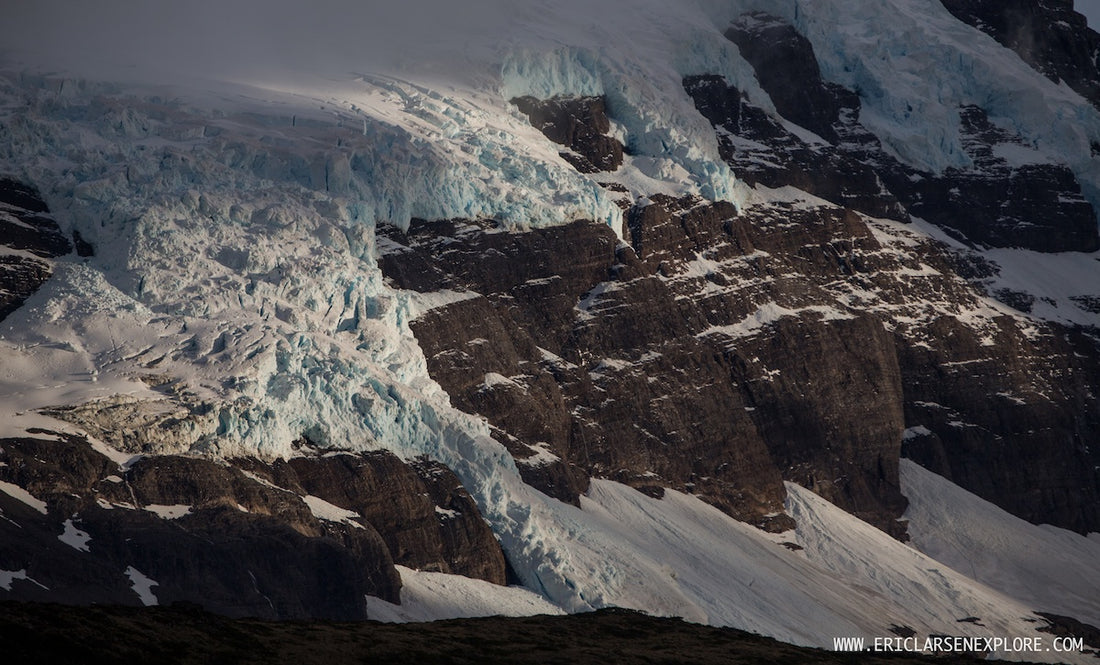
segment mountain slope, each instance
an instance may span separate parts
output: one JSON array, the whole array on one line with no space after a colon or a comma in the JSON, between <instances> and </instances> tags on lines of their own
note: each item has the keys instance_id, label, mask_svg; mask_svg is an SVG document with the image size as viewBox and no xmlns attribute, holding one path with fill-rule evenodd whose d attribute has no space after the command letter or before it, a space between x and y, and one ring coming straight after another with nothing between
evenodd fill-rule
<instances>
[{"instance_id":1,"label":"mountain slope","mask_svg":"<svg viewBox=\"0 0 1100 665\"><path fill-rule=\"evenodd\" d=\"M970 570L948 554L954 538L919 492L935 483L906 470L905 455L941 475L962 506L988 511L974 494L1025 520L1059 526L1068 569L1095 581L1090 532L1100 531L1100 434L1097 245L1099 111L1090 102L936 3L663 3L634 0L605 8L569 3L485 3L460 18L445 8L429 26L410 20L418 4L388 10L392 34L360 47L325 9L278 8L303 23L288 62L275 59L259 36L241 43L251 55L216 71L219 49L246 14L228 9L218 29L200 15L177 18L214 43L205 54L170 40L135 71L119 68L141 41L129 34L85 64L16 38L0 79L0 173L4 173L5 317L0 324L4 530L37 532L36 539L6 538L3 589L15 597L90 600L58 581L107 580L112 601L145 602L151 581L185 601L196 567L166 565L157 547L192 542L195 560L215 560L261 536L318 559L299 565L341 579L360 576L341 608L272 603L268 583L292 600L320 582L277 579L280 564L250 552L229 575L220 611L276 615L361 617L376 602L400 600L398 565L520 583L567 612L617 604L829 647L833 635L1035 633L1038 609L1096 622L1087 603L1048 604L1065 577L1047 595ZM106 546L113 520L149 538L149 551ZM1035 542L1035 532L997 517L1010 542ZM54 571L34 562L45 541L60 563ZM62 451L56 469L34 457L37 448ZM905 546L908 514L924 556ZM308 60L303 44L336 42ZM148 509L191 511L175 521ZM11 25L35 25L30 9Z\"/></svg>"}]
</instances>

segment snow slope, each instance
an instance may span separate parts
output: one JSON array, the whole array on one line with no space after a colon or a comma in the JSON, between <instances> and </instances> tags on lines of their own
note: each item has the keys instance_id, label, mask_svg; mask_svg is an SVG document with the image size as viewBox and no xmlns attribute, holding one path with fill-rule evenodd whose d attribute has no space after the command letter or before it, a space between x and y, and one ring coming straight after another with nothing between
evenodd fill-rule
<instances>
[{"instance_id":1,"label":"snow slope","mask_svg":"<svg viewBox=\"0 0 1100 665\"><path fill-rule=\"evenodd\" d=\"M1100 625L1100 534L1093 533L1087 537L1047 525L1036 526L1009 514L909 460L901 460L901 480L903 491L910 503L904 518L908 520L913 545L929 556L977 580L1026 603L1035 610L1070 616L1093 625Z\"/></svg>"},{"instance_id":2,"label":"snow slope","mask_svg":"<svg viewBox=\"0 0 1100 665\"><path fill-rule=\"evenodd\" d=\"M1031 604L970 578L922 552L898 542L798 485L788 484L788 511L799 523L797 531L773 536L736 521L692 496L669 490L660 501L612 481L596 480L573 516L582 526L556 555L590 566L588 575L575 578L578 587L604 590L596 606L621 606L713 625L731 625L799 644L831 649L834 636L889 637L894 626L910 627L922 638L932 634L987 637L1022 637L1038 635ZM371 616L388 621L408 621L494 614L551 613L557 610L516 589L502 588L459 577L400 569L404 584L401 607L370 598ZM1096 553L1079 548L1062 553L1057 563L1064 570L1088 570ZM1088 655L1033 653L996 655L1000 657L1045 662L1090 662ZM957 491L939 495L931 502L943 508L980 506L981 501ZM1067 580L1049 579L1051 589L1067 589ZM615 563L610 570L599 565L604 556ZM958 621L974 616L978 622Z\"/></svg>"},{"instance_id":3,"label":"snow slope","mask_svg":"<svg viewBox=\"0 0 1100 665\"><path fill-rule=\"evenodd\" d=\"M531 591L520 587L504 587L487 582L456 575L413 570L403 566L397 566L402 581L401 604L397 605L368 596L368 618L375 621L390 622L412 622L487 616L509 616L554 615L563 614L562 610Z\"/></svg>"}]
</instances>

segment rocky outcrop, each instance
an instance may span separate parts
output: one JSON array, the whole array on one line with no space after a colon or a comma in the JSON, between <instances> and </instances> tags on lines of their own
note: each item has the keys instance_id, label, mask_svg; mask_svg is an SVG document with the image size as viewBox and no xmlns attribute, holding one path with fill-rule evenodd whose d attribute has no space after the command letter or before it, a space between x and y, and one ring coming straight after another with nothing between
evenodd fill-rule
<instances>
[{"instance_id":1,"label":"rocky outcrop","mask_svg":"<svg viewBox=\"0 0 1100 665\"><path fill-rule=\"evenodd\" d=\"M942 343L901 347L900 358L906 389L906 431L903 454L965 488L1034 523L1048 523L1086 533L1100 529L1100 453L1090 444L1100 431L1100 412L1095 394L1096 379L1100 376L1100 351L1093 331L1050 327L1037 335L1003 320L990 338L977 335L955 319L946 317L933 322L930 328Z\"/></svg>"},{"instance_id":2,"label":"rocky outcrop","mask_svg":"<svg viewBox=\"0 0 1100 665\"><path fill-rule=\"evenodd\" d=\"M979 278L997 267L951 253L896 223L864 217L850 209L801 201L760 205L738 213L730 204L654 196L651 204L630 210L624 231L630 246L618 244L608 228L590 223L504 234L485 224L415 222L407 233L387 226L380 264L393 285L413 291L464 293L422 313L410 324L427 357L429 372L449 392L454 406L486 418L513 455L526 481L561 500L575 501L591 476L612 478L658 496L665 487L692 492L740 519L780 528L781 478L798 482L896 536L904 533L896 467L903 442L907 453L995 503L1029 519L1086 531L1099 527L1097 461L1083 442L1100 430L1094 391L1097 350L1088 333L1013 317L991 307L960 273ZM449 242L460 231L463 244Z\"/></svg>"},{"instance_id":3,"label":"rocky outcrop","mask_svg":"<svg viewBox=\"0 0 1100 665\"><path fill-rule=\"evenodd\" d=\"M942 227L957 237L977 244L998 247L1020 247L1050 252L1067 251L1094 251L1100 247L1096 217L1071 170L1065 165L1045 163L1017 136L992 124L983 109L967 105L959 110L962 144L973 164L966 169L948 168L941 174L920 173L904 178L888 178L894 188L900 190L910 212ZM1036 163L1010 163L1006 155L1032 155Z\"/></svg>"},{"instance_id":4,"label":"rocky outcrop","mask_svg":"<svg viewBox=\"0 0 1100 665\"><path fill-rule=\"evenodd\" d=\"M1056 83L1062 81L1100 108L1100 34L1088 27L1086 18L1074 10L1072 0L1046 0L1039 2L1028 0L943 0L943 6L958 19L990 35L1000 43L1016 52L1024 61Z\"/></svg>"},{"instance_id":5,"label":"rocky outcrop","mask_svg":"<svg viewBox=\"0 0 1100 665\"><path fill-rule=\"evenodd\" d=\"M901 377L891 336L877 319L848 309L806 279L775 279L794 264L816 282L827 282L859 269L853 252L878 245L860 217L837 208L741 216L728 204L654 197L656 203L630 212L627 223L631 247L617 246L608 228L590 223L510 234L463 231L464 243L444 253L435 250L454 231L449 225L415 223L407 233L383 228L389 242L379 263L396 285L415 290L459 289L479 294L424 313L411 324L433 374L460 408L486 417L513 454L526 481L554 496L574 501L589 476L609 477L659 495L662 486L693 492L740 519L781 528L782 478L801 482L895 535L904 531L895 520L904 509L896 472L903 423Z\"/></svg>"},{"instance_id":6,"label":"rocky outcrop","mask_svg":"<svg viewBox=\"0 0 1100 665\"><path fill-rule=\"evenodd\" d=\"M604 97L558 97L542 100L526 96L512 99L511 103L527 116L533 126L554 142L567 147L570 151L562 151L559 155L582 173L597 173L603 171L615 171L623 163L623 145L615 138L608 135L611 127L606 111L606 103Z\"/></svg>"},{"instance_id":7,"label":"rocky outcrop","mask_svg":"<svg viewBox=\"0 0 1100 665\"><path fill-rule=\"evenodd\" d=\"M38 431L34 437L0 439L0 570L21 572L18 581L0 592L4 598L72 603L165 604L184 600L232 617L368 619L367 595L399 603L400 580L394 563L505 582L505 564L502 552L469 496L447 468L427 461L407 464L388 453L311 456L273 462L247 459L228 462L185 456L134 457L122 466L93 448L81 437Z\"/></svg>"},{"instance_id":8,"label":"rocky outcrop","mask_svg":"<svg viewBox=\"0 0 1100 665\"><path fill-rule=\"evenodd\" d=\"M254 460L239 460L234 463L251 468L255 474L269 477L271 482L303 496L314 496L359 515L379 532L395 563L416 569L462 575L502 584L506 582L504 556L472 498L451 470L435 461L421 460L408 464L386 451L365 453L330 453L320 457L301 457L266 465Z\"/></svg>"},{"instance_id":9,"label":"rocky outcrop","mask_svg":"<svg viewBox=\"0 0 1100 665\"><path fill-rule=\"evenodd\" d=\"M1086 442L1097 432L1097 407L1094 395L1096 346L1093 332L995 316L977 330L959 311L974 307L975 299L955 276L980 284L998 269L977 255L957 256L928 245L903 249L929 274L918 289L883 277L882 253L873 261L864 248L845 248L848 300L865 310L871 303L854 289L870 288L879 302L871 307L893 333L904 390L905 453L1001 506L1032 521L1054 523L1084 532L1097 529L1098 463ZM935 223L960 240L979 246L1020 247L1046 252L1095 250L1100 246L1095 215L1068 167L1044 162L1019 136L993 123L979 106L959 108L961 142L972 165L935 174L910 168L885 153L877 140L858 123L858 97L821 80L811 45L780 19L753 12L736 21L727 34L753 66L782 119L814 132L823 141L810 145L717 76L689 77L684 83L701 113L715 125L722 155L740 178L771 187L791 185L831 201L883 217L883 203L900 202L903 214L888 215L903 220L909 213ZM1001 288L990 294L1021 311L1031 311L1035 297ZM836 295L841 281L823 285L820 265L813 272L793 267L803 280L818 283ZM983 8L984 12L1012 12L1016 3L949 3ZM867 199L871 181L882 183L880 195ZM1052 6L1034 6L1029 12L1062 11ZM845 196L855 183L864 196ZM921 302L948 309L921 311ZM769 262L781 254L769 249Z\"/></svg>"},{"instance_id":10,"label":"rocky outcrop","mask_svg":"<svg viewBox=\"0 0 1100 665\"><path fill-rule=\"evenodd\" d=\"M911 213L944 228L959 239L981 246L1020 247L1046 252L1093 251L1100 247L1095 214L1083 195L1078 181L1068 166L1050 163L1014 134L993 124L979 106L959 108L959 134L971 165L938 173L925 172L898 162L859 121L860 101L855 93L823 80L811 44L784 20L757 11L737 19L726 34L754 67L762 88L768 93L780 118L772 117L716 76L689 76L683 83L702 114L716 127L721 154L741 179L775 188L788 184L831 201L872 215L903 220ZM796 135L781 123L779 118L813 132L814 138Z\"/></svg>"},{"instance_id":11,"label":"rocky outcrop","mask_svg":"<svg viewBox=\"0 0 1100 665\"><path fill-rule=\"evenodd\" d=\"M428 359L429 371L447 390L457 407L486 417L512 453L525 480L553 496L574 503L590 476L609 477L658 494L663 486L694 491L741 518L755 522L777 520L784 496L779 471L773 467L730 378L730 365L692 334L680 317L680 307L661 280L647 271L630 248L622 246L606 226L584 222L561 227L506 234L462 229L466 242L442 254L434 249L454 232L450 224L414 223L407 234L392 228L379 230L389 237L391 250L379 259L385 273L398 285L416 290L461 289L480 294L421 314L411 325ZM435 284L412 276L426 273L409 267L432 264Z\"/></svg>"},{"instance_id":12,"label":"rocky outcrop","mask_svg":"<svg viewBox=\"0 0 1100 665\"><path fill-rule=\"evenodd\" d=\"M8 249L0 252L0 321L14 311L48 279L53 271L48 259L66 255L72 251L72 246L49 213L48 207L36 190L15 180L0 177L0 247Z\"/></svg>"},{"instance_id":13,"label":"rocky outcrop","mask_svg":"<svg viewBox=\"0 0 1100 665\"><path fill-rule=\"evenodd\" d=\"M769 94L777 112L783 117L812 132L831 144L836 144L840 137L835 127L843 114L859 113L858 95L840 86L824 82L812 46L809 41L783 20L762 12L750 12L741 16L725 31L725 36L737 45L741 54L753 67L762 88Z\"/></svg>"},{"instance_id":14,"label":"rocky outcrop","mask_svg":"<svg viewBox=\"0 0 1100 665\"><path fill-rule=\"evenodd\" d=\"M739 90L727 84L724 78L712 75L699 75L684 78L684 86L697 108L716 128L720 154L738 177L751 185L759 184L772 188L792 186L827 200L878 217L908 221L908 214L892 192L886 188L874 167L860 160L858 155L825 141L808 141L805 135L798 136L761 108L750 103ZM856 142L877 153L882 151L877 139L855 122L861 105L857 96L837 86L825 87L818 78L816 82L822 107L836 112L827 117L818 112L808 120L829 130L824 135L834 137L843 132L846 146ZM812 81L807 83L807 89L815 89ZM812 73L818 76L815 60Z\"/></svg>"}]
</instances>

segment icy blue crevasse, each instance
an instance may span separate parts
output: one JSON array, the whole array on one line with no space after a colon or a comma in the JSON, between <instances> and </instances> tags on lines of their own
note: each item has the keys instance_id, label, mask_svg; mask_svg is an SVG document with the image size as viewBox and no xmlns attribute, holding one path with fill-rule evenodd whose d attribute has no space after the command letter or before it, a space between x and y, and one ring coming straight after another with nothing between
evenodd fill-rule
<instances>
[{"instance_id":1,"label":"icy blue crevasse","mask_svg":"<svg viewBox=\"0 0 1100 665\"><path fill-rule=\"evenodd\" d=\"M319 445L361 450L385 448L407 459L425 454L450 466L472 493L524 581L570 609L592 608L575 581L591 573L592 566L553 554L563 542L584 530L572 510L524 485L507 450L490 438L487 423L450 408L448 397L428 375L424 358L407 325L413 316L408 295L386 288L374 257L373 224L378 202L359 198L350 203L307 187L291 169L271 171L274 155L258 173L250 153L262 150L241 134L215 140L164 140L156 123L138 113L127 117L148 130L122 137L73 108L34 102L34 93L28 103L8 104L0 146L0 168L20 174L43 189L65 230L78 229L98 248L93 258L67 257L33 301L7 319L0 331L6 353L20 347L52 349L66 360L77 357L85 378L70 381L67 400L83 405L104 396L95 386L118 385L159 412L167 395L151 392L136 378L154 372L175 382L180 407L197 409L177 427L180 449L219 455L291 456L293 442L304 435ZM27 376L31 391L45 377Z\"/></svg>"},{"instance_id":2,"label":"icy blue crevasse","mask_svg":"<svg viewBox=\"0 0 1100 665\"><path fill-rule=\"evenodd\" d=\"M617 228L621 223L621 212L600 185L578 174L565 164L548 164L532 157L514 134L483 120L484 111L464 102L409 83L388 80L377 84L389 91L397 90L403 101L405 111L424 133L416 134L406 128L364 114L361 135L347 138L346 145L350 165L349 192L372 208L374 218L406 229L411 219L493 219L512 229L557 224L584 218L598 220Z\"/></svg>"}]
</instances>

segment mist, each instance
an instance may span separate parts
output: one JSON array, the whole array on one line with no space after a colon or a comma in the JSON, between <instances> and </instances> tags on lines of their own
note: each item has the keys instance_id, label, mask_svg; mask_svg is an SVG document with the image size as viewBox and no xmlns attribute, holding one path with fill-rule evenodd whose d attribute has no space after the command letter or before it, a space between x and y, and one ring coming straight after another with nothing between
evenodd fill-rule
<instances>
[{"instance_id":1,"label":"mist","mask_svg":"<svg viewBox=\"0 0 1100 665\"><path fill-rule=\"evenodd\" d=\"M307 3L284 0L197 0L183 3L163 0L106 0L91 2L67 0L18 0L8 2L0 32L3 59L9 64L48 68L85 76L120 76L154 80L164 76L227 80L263 80L285 76L342 76L350 72L388 71L431 66L434 61L447 61L473 44L488 45L511 31L509 26L516 18L515 4L502 0L479 0L471 3L440 0L367 1L325 0Z\"/></svg>"}]
</instances>

